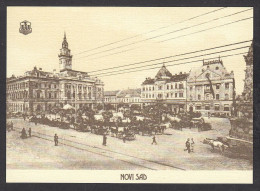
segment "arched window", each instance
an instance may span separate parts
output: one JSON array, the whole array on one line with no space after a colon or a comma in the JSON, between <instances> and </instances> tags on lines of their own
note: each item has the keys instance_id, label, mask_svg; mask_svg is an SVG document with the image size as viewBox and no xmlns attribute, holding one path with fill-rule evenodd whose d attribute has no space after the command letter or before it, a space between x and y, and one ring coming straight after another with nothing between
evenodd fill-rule
<instances>
[{"instance_id":1,"label":"arched window","mask_svg":"<svg viewBox=\"0 0 260 191\"><path fill-rule=\"evenodd\" d=\"M227 94L225 94L225 100L228 100L229 99L229 95Z\"/></svg>"}]
</instances>

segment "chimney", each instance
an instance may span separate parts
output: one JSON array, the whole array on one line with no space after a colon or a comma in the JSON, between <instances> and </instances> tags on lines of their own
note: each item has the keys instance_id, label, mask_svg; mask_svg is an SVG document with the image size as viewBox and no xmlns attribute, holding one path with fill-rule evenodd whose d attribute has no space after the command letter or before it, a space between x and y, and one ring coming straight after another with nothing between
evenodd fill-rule
<instances>
[{"instance_id":1,"label":"chimney","mask_svg":"<svg viewBox=\"0 0 260 191\"><path fill-rule=\"evenodd\" d=\"M42 70L42 68L39 68L39 70Z\"/></svg>"}]
</instances>

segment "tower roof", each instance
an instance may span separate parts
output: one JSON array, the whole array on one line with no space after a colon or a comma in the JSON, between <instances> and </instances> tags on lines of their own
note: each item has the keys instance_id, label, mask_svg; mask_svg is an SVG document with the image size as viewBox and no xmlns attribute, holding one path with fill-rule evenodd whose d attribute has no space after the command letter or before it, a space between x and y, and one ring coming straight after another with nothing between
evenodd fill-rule
<instances>
[{"instance_id":1,"label":"tower roof","mask_svg":"<svg viewBox=\"0 0 260 191\"><path fill-rule=\"evenodd\" d=\"M64 36L62 44L63 49L64 48L68 48L68 43L66 37L66 32L64 32Z\"/></svg>"},{"instance_id":2,"label":"tower roof","mask_svg":"<svg viewBox=\"0 0 260 191\"><path fill-rule=\"evenodd\" d=\"M158 72L156 76L155 76L158 80L158 78L167 77L172 77L172 75L166 68L164 64L163 65L159 71Z\"/></svg>"}]
</instances>

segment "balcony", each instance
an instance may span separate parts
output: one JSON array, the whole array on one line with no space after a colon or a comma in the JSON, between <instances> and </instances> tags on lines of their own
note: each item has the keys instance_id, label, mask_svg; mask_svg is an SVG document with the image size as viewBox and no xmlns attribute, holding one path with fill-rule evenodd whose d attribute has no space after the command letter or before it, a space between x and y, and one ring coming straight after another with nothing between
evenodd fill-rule
<instances>
[{"instance_id":1,"label":"balcony","mask_svg":"<svg viewBox=\"0 0 260 191\"><path fill-rule=\"evenodd\" d=\"M211 90L210 89L206 89L205 88L204 93L211 93Z\"/></svg>"}]
</instances>

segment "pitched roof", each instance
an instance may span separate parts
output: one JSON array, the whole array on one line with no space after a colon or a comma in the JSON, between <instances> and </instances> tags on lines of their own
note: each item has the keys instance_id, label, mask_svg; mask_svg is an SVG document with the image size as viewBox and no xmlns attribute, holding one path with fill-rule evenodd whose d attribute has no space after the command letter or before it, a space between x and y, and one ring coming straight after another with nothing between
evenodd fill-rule
<instances>
[{"instance_id":1,"label":"pitched roof","mask_svg":"<svg viewBox=\"0 0 260 191\"><path fill-rule=\"evenodd\" d=\"M119 91L120 90L117 90L113 91L104 91L104 96L116 96Z\"/></svg>"},{"instance_id":2,"label":"pitched roof","mask_svg":"<svg viewBox=\"0 0 260 191\"><path fill-rule=\"evenodd\" d=\"M139 97L141 93L141 89L139 88L137 89L128 89L120 91L120 94L119 92L118 97L122 98L127 96L128 97Z\"/></svg>"},{"instance_id":3,"label":"pitched roof","mask_svg":"<svg viewBox=\"0 0 260 191\"><path fill-rule=\"evenodd\" d=\"M143 85L154 84L155 80L150 78L146 78L146 80L141 84Z\"/></svg>"},{"instance_id":4,"label":"pitched roof","mask_svg":"<svg viewBox=\"0 0 260 191\"><path fill-rule=\"evenodd\" d=\"M167 81L177 82L186 80L189 74L184 73L184 74L173 75L170 80Z\"/></svg>"}]
</instances>

